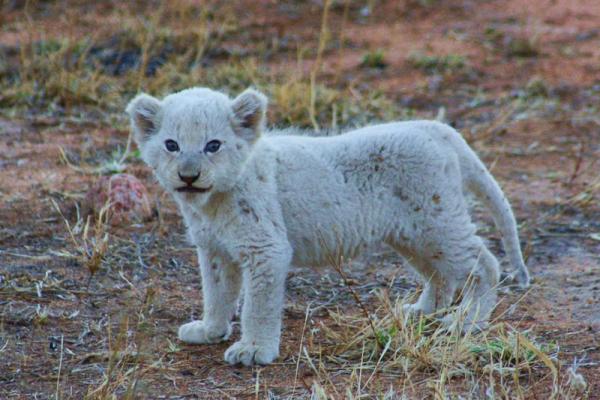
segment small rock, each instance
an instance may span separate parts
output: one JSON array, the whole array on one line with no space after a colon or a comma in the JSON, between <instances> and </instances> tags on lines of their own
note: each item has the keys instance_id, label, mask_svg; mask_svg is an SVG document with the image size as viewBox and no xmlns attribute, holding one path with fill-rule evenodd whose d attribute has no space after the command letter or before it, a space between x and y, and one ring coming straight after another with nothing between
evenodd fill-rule
<instances>
[{"instance_id":1,"label":"small rock","mask_svg":"<svg viewBox=\"0 0 600 400\"><path fill-rule=\"evenodd\" d=\"M108 214L109 222L113 225L120 225L148 220L152 218L153 213L148 193L145 187L135 176L123 173L100 177L92 186L86 196L85 203L86 209L97 214L107 203L110 204Z\"/></svg>"}]
</instances>

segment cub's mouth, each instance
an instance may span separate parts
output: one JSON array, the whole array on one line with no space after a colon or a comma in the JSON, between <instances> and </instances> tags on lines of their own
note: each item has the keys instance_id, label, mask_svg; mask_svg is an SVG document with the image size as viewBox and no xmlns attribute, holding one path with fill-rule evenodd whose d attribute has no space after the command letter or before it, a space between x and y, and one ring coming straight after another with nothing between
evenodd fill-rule
<instances>
[{"instance_id":1,"label":"cub's mouth","mask_svg":"<svg viewBox=\"0 0 600 400\"><path fill-rule=\"evenodd\" d=\"M174 189L178 192L191 193L203 193L207 192L212 189L212 185L206 188L201 188L193 186L184 186Z\"/></svg>"}]
</instances>

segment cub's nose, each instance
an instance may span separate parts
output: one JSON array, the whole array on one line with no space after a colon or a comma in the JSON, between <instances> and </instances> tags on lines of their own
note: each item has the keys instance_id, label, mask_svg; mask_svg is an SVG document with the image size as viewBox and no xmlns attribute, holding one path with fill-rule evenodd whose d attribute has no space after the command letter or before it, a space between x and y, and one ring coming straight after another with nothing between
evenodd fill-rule
<instances>
[{"instance_id":1,"label":"cub's nose","mask_svg":"<svg viewBox=\"0 0 600 400\"><path fill-rule=\"evenodd\" d=\"M188 185L191 185L199 178L200 174L200 173L195 174L197 175L193 175L187 176L189 175L183 175L180 173L178 173L179 178Z\"/></svg>"}]
</instances>

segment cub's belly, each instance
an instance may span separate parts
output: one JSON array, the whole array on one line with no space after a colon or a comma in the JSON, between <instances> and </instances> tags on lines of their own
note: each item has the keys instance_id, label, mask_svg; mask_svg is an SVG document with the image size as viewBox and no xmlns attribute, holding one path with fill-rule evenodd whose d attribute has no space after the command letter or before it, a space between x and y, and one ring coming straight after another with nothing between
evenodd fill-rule
<instances>
[{"instance_id":1,"label":"cub's belly","mask_svg":"<svg viewBox=\"0 0 600 400\"><path fill-rule=\"evenodd\" d=\"M342 258L348 260L356 257L372 244L384 240L386 232L391 228L386 221L382 221L382 211L383 206L370 202L367 207L360 201L362 197L356 196L350 201L345 202L340 199L325 199L321 196L315 195L313 200L320 200L310 208L297 197L282 210L285 222L288 240L293 250L293 264L299 266L315 266L338 264Z\"/></svg>"},{"instance_id":2,"label":"cub's belly","mask_svg":"<svg viewBox=\"0 0 600 400\"><path fill-rule=\"evenodd\" d=\"M326 229L319 227L314 230L298 232L293 230L288 231L288 238L293 250L293 255L292 264L299 266L313 266L334 265L358 256L369 244L366 240L358 235L354 234L349 235L348 232L344 232L342 227L336 226L331 226Z\"/></svg>"}]
</instances>

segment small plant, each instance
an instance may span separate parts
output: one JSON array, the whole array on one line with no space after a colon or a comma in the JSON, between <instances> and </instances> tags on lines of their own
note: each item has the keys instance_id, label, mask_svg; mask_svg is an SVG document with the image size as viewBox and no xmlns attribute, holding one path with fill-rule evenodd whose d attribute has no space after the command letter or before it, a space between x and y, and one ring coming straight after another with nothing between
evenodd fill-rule
<instances>
[{"instance_id":1,"label":"small plant","mask_svg":"<svg viewBox=\"0 0 600 400\"><path fill-rule=\"evenodd\" d=\"M373 68L384 69L387 65L385 59L383 50L377 48L377 50L369 52L364 55L362 59L361 65L362 67Z\"/></svg>"},{"instance_id":2,"label":"small plant","mask_svg":"<svg viewBox=\"0 0 600 400\"><path fill-rule=\"evenodd\" d=\"M504 37L504 33L492 27L486 27L484 31L484 35L485 39L486 40L493 43L497 43L503 39Z\"/></svg>"},{"instance_id":3,"label":"small plant","mask_svg":"<svg viewBox=\"0 0 600 400\"><path fill-rule=\"evenodd\" d=\"M438 1L439 0L417 0L416 2L419 6L427 8L434 6Z\"/></svg>"},{"instance_id":4,"label":"small plant","mask_svg":"<svg viewBox=\"0 0 600 400\"><path fill-rule=\"evenodd\" d=\"M48 323L49 313L49 311L47 306L43 306L43 307L39 304L36 305L35 314L33 320L34 324L39 325L44 325Z\"/></svg>"},{"instance_id":5,"label":"small plant","mask_svg":"<svg viewBox=\"0 0 600 400\"><path fill-rule=\"evenodd\" d=\"M379 371L402 371L406 378L404 386L416 388L421 384L410 380L414 376L438 376L441 381L460 378L470 390L476 390L481 380L493 380L492 385L500 384L505 388L522 390L518 381L520 376L530 375L535 370L551 378L554 385L558 383L559 371L556 365L557 346L551 343L543 343L526 332L521 332L505 324L496 324L482 332L461 334L450 331L435 318L407 316L404 312L405 299L391 301L386 293L380 293L373 312L360 311L354 314L329 312L331 323L319 327L320 343L318 352L313 359L310 352L304 353L308 363L313 363L317 358L328 360L328 364L315 369L321 374L319 382L329 382L325 372L327 368L335 370L337 362L342 363L347 368L351 365L358 370L368 371L369 380L356 382L361 390L365 390Z\"/></svg>"},{"instance_id":6,"label":"small plant","mask_svg":"<svg viewBox=\"0 0 600 400\"><path fill-rule=\"evenodd\" d=\"M110 204L107 202L98 213L96 220L92 225L90 215L85 221L80 217L74 226L71 225L60 209L56 202L52 200L53 205L63 219L68 231L70 238L78 253L75 255L70 254L70 256L78 259L87 269L89 273L88 284L99 269L108 249L109 235L107 231L107 221Z\"/></svg>"},{"instance_id":7,"label":"small plant","mask_svg":"<svg viewBox=\"0 0 600 400\"><path fill-rule=\"evenodd\" d=\"M526 367L532 363L540 362L545 363L550 357L546 354L551 354L557 350L555 345L551 344L539 343L532 339L525 333L521 333L513 329L509 329L507 333L504 329L499 329L496 336L481 343L477 343L470 347L470 351L480 357L480 361L485 365L499 363L519 367L522 362L522 367Z\"/></svg>"},{"instance_id":8,"label":"small plant","mask_svg":"<svg viewBox=\"0 0 600 400\"><path fill-rule=\"evenodd\" d=\"M429 73L435 72L440 73L450 73L458 71L464 68L468 64L464 56L455 54L443 55L428 55L420 53L413 53L408 58L408 62L415 68L423 70Z\"/></svg>"},{"instance_id":9,"label":"small plant","mask_svg":"<svg viewBox=\"0 0 600 400\"><path fill-rule=\"evenodd\" d=\"M527 99L539 98L543 98L548 97L550 92L547 84L542 77L534 77L528 82L525 88L525 92L524 94Z\"/></svg>"},{"instance_id":10,"label":"small plant","mask_svg":"<svg viewBox=\"0 0 600 400\"><path fill-rule=\"evenodd\" d=\"M171 341L171 340L167 338L167 351L165 351L169 354L173 354L178 352L181 351L181 347L180 347L175 343Z\"/></svg>"},{"instance_id":11,"label":"small plant","mask_svg":"<svg viewBox=\"0 0 600 400\"><path fill-rule=\"evenodd\" d=\"M522 37L517 37L509 39L507 44L506 51L507 56L512 57L516 57L527 58L534 57L540 54L539 44L536 36L524 36Z\"/></svg>"}]
</instances>

